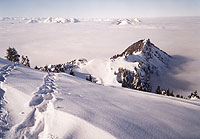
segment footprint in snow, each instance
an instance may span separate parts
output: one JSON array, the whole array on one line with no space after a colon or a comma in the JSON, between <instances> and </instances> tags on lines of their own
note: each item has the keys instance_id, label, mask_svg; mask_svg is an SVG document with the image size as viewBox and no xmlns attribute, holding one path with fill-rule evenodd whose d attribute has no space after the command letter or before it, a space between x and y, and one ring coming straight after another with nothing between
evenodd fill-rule
<instances>
[{"instance_id":1,"label":"footprint in snow","mask_svg":"<svg viewBox=\"0 0 200 139\"><path fill-rule=\"evenodd\" d=\"M29 104L29 106L36 106L42 103L44 99L43 99L42 95L35 95L32 99Z\"/></svg>"}]
</instances>

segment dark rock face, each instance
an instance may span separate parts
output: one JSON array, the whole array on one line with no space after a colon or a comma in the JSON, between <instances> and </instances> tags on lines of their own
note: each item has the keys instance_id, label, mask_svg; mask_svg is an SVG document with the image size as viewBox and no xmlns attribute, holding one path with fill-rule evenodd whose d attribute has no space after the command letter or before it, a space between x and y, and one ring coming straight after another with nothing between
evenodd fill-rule
<instances>
[{"instance_id":1,"label":"dark rock face","mask_svg":"<svg viewBox=\"0 0 200 139\"><path fill-rule=\"evenodd\" d=\"M118 70L117 77L117 81L120 83L122 83L122 87L124 87L134 89L146 91L151 91L151 87L149 85L150 80L149 76L141 76L141 75L135 67L135 71L131 71L126 69L120 68ZM149 75L147 72L146 75Z\"/></svg>"},{"instance_id":2,"label":"dark rock face","mask_svg":"<svg viewBox=\"0 0 200 139\"><path fill-rule=\"evenodd\" d=\"M149 40L141 40L133 44L126 49L123 53L116 55L111 58L113 60L117 60L117 58L124 57L126 61L131 62L137 62L138 64L138 68L136 68L132 71L126 69L122 67L119 68L117 74L116 72L117 77L117 81L122 84L122 87L124 87L145 91L151 91L151 75L154 74L159 75L159 69L160 71L163 67L167 67L170 57L169 55L158 48L148 39ZM135 53L140 52L139 55Z\"/></svg>"},{"instance_id":3,"label":"dark rock face","mask_svg":"<svg viewBox=\"0 0 200 139\"><path fill-rule=\"evenodd\" d=\"M144 49L144 42L143 41L145 40L141 40L137 42L128 47L125 51L120 54L114 55L116 56L111 57L111 59L115 59L119 57L131 55L134 53L141 51Z\"/></svg>"},{"instance_id":4,"label":"dark rock face","mask_svg":"<svg viewBox=\"0 0 200 139\"><path fill-rule=\"evenodd\" d=\"M122 55L129 56L127 55L132 55L134 53L142 51L144 49L144 45L143 41L145 40L141 40L137 42L128 47L122 54Z\"/></svg>"},{"instance_id":5,"label":"dark rock face","mask_svg":"<svg viewBox=\"0 0 200 139\"><path fill-rule=\"evenodd\" d=\"M150 67L142 66L141 69L138 70L136 67L134 71L131 71L126 69L120 68L118 69L118 73L116 73L117 77L117 81L122 84L122 88L123 87L134 89L150 92L151 91L150 80L150 70L148 68Z\"/></svg>"}]
</instances>

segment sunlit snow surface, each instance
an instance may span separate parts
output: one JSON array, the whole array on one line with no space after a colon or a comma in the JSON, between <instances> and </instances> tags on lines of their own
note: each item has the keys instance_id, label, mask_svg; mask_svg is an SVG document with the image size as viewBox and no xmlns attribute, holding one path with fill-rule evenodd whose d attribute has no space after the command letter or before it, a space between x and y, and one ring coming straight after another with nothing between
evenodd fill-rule
<instances>
[{"instance_id":1,"label":"sunlit snow surface","mask_svg":"<svg viewBox=\"0 0 200 139\"><path fill-rule=\"evenodd\" d=\"M7 103L3 108L8 111L8 116L7 121L9 128L5 134L4 138L42 138L40 139L49 138L72 138L77 139L88 138L86 139L104 138L108 139L115 138L124 138L129 139L136 138L167 138L199 138L200 134L200 123L199 119L200 115L200 102L196 100L187 100L148 93L126 89L119 87L108 87L89 82L63 73L56 74L54 73L47 73L34 70L8 62L0 58L0 67L1 71L7 71L7 73L1 72L2 75L7 75L4 82L1 82L1 88L5 91L4 98ZM9 65L13 65L10 70L5 69Z\"/></svg>"},{"instance_id":2,"label":"sunlit snow surface","mask_svg":"<svg viewBox=\"0 0 200 139\"><path fill-rule=\"evenodd\" d=\"M200 90L199 84L200 80L199 65L200 65L199 50L200 38L199 40L200 32L200 17L177 17L175 18L139 18L140 22L134 22L134 24L127 24L119 25L115 23L120 19L77 19L81 22L72 23L74 22L60 22L65 19L61 18L55 18L55 20L60 19L58 23L45 23L46 18L34 18L30 20L26 18L4 18L4 21L0 21L0 57L4 57L6 50L9 46L15 47L20 54L28 55L31 61L31 65L33 66L37 65L42 66L49 64L65 63L77 58L87 58L88 60L109 58L116 54L120 53L133 43L139 40L150 38L152 43L153 43L158 47L174 57L173 61L171 61L170 68L164 75L155 79L155 86L159 85L162 87L167 89L168 87L176 93L187 95L192 91L196 90ZM134 21L134 19L130 19L130 21ZM126 19L122 20L126 22Z\"/></svg>"}]
</instances>

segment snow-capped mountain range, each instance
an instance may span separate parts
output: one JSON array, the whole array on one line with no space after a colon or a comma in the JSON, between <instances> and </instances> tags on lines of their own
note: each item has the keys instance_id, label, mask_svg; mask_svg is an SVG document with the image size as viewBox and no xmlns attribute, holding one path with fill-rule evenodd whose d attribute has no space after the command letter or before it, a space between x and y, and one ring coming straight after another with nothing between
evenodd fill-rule
<instances>
[{"instance_id":1,"label":"snow-capped mountain range","mask_svg":"<svg viewBox=\"0 0 200 139\"><path fill-rule=\"evenodd\" d=\"M78 19L74 18L69 18L55 17L39 18L32 18L16 17L3 17L0 21L19 21L27 23L27 24L32 23L63 23L61 24L70 23L75 23L80 22Z\"/></svg>"},{"instance_id":2,"label":"snow-capped mountain range","mask_svg":"<svg viewBox=\"0 0 200 139\"><path fill-rule=\"evenodd\" d=\"M142 21L137 18L130 19L124 18L115 19L111 18L97 18L83 19L71 18L55 17L39 18L41 17L35 18L18 17L2 17L0 21L17 21L24 22L28 24L31 23L63 23L61 24L70 23L76 23L84 21L88 21L103 22L111 22L111 24L120 25L132 25L140 22Z\"/></svg>"}]
</instances>

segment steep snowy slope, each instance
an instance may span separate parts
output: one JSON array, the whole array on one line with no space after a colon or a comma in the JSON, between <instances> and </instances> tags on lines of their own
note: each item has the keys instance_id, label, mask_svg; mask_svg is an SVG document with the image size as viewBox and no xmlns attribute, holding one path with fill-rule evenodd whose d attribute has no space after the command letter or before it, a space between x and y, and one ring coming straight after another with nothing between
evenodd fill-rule
<instances>
[{"instance_id":1,"label":"steep snowy slope","mask_svg":"<svg viewBox=\"0 0 200 139\"><path fill-rule=\"evenodd\" d=\"M139 138L189 138L193 139L199 137L200 123L199 119L200 113L200 102L157 95L116 87L107 87L95 84L69 75L64 73L47 73L31 69L0 59L1 93L4 92L1 102L5 102L1 106L1 112L3 110L3 114L1 113L1 123L6 123L7 130L1 125L1 137L8 138L77 138L92 138L105 138L109 139L114 138Z\"/></svg>"}]
</instances>

